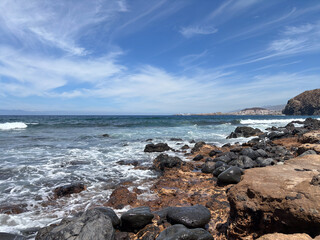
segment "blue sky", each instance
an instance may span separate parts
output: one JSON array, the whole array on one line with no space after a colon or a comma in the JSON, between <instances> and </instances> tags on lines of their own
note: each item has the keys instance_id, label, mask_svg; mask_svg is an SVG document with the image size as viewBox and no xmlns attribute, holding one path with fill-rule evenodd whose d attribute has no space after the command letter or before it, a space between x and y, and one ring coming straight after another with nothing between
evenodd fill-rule
<instances>
[{"instance_id":1,"label":"blue sky","mask_svg":"<svg viewBox=\"0 0 320 240\"><path fill-rule=\"evenodd\" d=\"M0 109L18 109L32 111L60 111L105 114L154 114L224 112L247 107L284 104L289 99L303 91L318 88L320 84L320 2L316 0L150 0L67 0L63 1L49 0L1 0L0 5Z\"/></svg>"}]
</instances>

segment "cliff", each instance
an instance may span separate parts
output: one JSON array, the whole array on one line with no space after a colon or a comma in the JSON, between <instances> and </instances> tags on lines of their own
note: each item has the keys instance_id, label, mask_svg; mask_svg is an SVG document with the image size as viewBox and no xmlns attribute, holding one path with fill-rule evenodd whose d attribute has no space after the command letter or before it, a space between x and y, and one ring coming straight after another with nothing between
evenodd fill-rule
<instances>
[{"instance_id":1,"label":"cliff","mask_svg":"<svg viewBox=\"0 0 320 240\"><path fill-rule=\"evenodd\" d=\"M306 91L293 98L289 100L284 110L283 111L284 114L289 115L320 115L320 89L316 89L314 90Z\"/></svg>"}]
</instances>

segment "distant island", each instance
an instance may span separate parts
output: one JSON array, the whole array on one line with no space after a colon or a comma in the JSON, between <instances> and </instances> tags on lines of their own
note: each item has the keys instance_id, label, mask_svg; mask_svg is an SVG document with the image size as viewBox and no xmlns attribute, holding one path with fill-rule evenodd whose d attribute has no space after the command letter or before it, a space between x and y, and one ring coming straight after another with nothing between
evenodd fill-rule
<instances>
[{"instance_id":1,"label":"distant island","mask_svg":"<svg viewBox=\"0 0 320 240\"><path fill-rule=\"evenodd\" d=\"M183 114L177 114L175 115L182 116L206 116L225 115L285 115L282 113L282 109L284 108L278 109L274 109L274 107L270 106L270 108L254 107L250 108L246 108L239 111L235 111L226 113L221 112L207 113L203 113L195 114L191 113Z\"/></svg>"}]
</instances>

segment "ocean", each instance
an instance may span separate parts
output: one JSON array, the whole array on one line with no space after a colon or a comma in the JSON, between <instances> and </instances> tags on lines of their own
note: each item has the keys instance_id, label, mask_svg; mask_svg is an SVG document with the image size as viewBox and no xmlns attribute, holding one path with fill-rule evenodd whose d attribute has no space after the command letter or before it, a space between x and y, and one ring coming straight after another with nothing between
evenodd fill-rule
<instances>
[{"instance_id":1,"label":"ocean","mask_svg":"<svg viewBox=\"0 0 320 240\"><path fill-rule=\"evenodd\" d=\"M131 165L122 165L116 162L122 161L137 161L140 166L150 166L157 153L144 153L144 148L150 138L153 143L164 142L174 149L180 149L185 143L192 147L191 140L202 141L220 146L227 143L244 142L249 138L225 139L237 126L245 126L256 127L262 130L272 126L283 126L294 120L304 120L306 116L158 116L0 116L0 150L1 154L0 175L0 210L16 206L23 209L20 214L0 214L0 232L20 233L27 229L45 226L71 214L106 202L113 189L122 182L130 181L141 188L148 189L152 180L157 176L153 171L142 168L136 169ZM69 197L63 197L56 200L52 199L53 188L75 182L83 182L87 186L87 190ZM176 155L187 161L183 153L169 152L169 154ZM138 197L153 197L151 191Z\"/></svg>"}]
</instances>

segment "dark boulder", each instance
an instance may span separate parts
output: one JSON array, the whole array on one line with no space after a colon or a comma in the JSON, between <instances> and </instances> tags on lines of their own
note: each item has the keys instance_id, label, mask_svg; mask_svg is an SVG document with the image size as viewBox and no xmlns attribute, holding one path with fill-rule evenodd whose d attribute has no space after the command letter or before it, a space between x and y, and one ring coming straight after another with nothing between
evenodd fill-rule
<instances>
[{"instance_id":1,"label":"dark boulder","mask_svg":"<svg viewBox=\"0 0 320 240\"><path fill-rule=\"evenodd\" d=\"M244 169L253 168L257 166L257 163L250 158L251 157L245 156L241 156L238 158L242 159L243 163L243 167Z\"/></svg>"},{"instance_id":2,"label":"dark boulder","mask_svg":"<svg viewBox=\"0 0 320 240\"><path fill-rule=\"evenodd\" d=\"M213 150L209 152L209 156L212 157L218 154L219 154L223 152L220 150Z\"/></svg>"},{"instance_id":3,"label":"dark boulder","mask_svg":"<svg viewBox=\"0 0 320 240\"><path fill-rule=\"evenodd\" d=\"M145 146L144 152L162 152L171 150L171 148L165 143L159 143L155 144L151 143Z\"/></svg>"},{"instance_id":4,"label":"dark boulder","mask_svg":"<svg viewBox=\"0 0 320 240\"><path fill-rule=\"evenodd\" d=\"M70 194L79 193L85 190L86 190L86 186L82 183L73 183L71 184L70 184L58 187L53 190L55 197L60 197L69 196Z\"/></svg>"},{"instance_id":5,"label":"dark boulder","mask_svg":"<svg viewBox=\"0 0 320 240\"><path fill-rule=\"evenodd\" d=\"M54 224L44 228L40 229L36 236L36 240L87 240L91 239L100 240L114 240L114 230L111 219L100 211L93 209L90 210L88 210L79 216L72 218L66 218L62 220L59 224Z\"/></svg>"},{"instance_id":6,"label":"dark boulder","mask_svg":"<svg viewBox=\"0 0 320 240\"><path fill-rule=\"evenodd\" d=\"M95 209L103 213L104 214L109 217L112 222L112 223L115 228L119 226L120 224L120 220L118 216L116 214L113 209L106 207L99 207L95 208Z\"/></svg>"},{"instance_id":7,"label":"dark boulder","mask_svg":"<svg viewBox=\"0 0 320 240\"><path fill-rule=\"evenodd\" d=\"M162 231L156 239L157 240L214 240L214 239L210 233L201 228L189 229L184 226L185 225L180 224L176 224L176 225L171 226Z\"/></svg>"},{"instance_id":8,"label":"dark boulder","mask_svg":"<svg viewBox=\"0 0 320 240\"><path fill-rule=\"evenodd\" d=\"M126 231L134 231L139 230L146 226L147 224L151 223L154 216L150 211L150 207L138 207L136 208L130 209L130 210L122 214L121 219L121 228Z\"/></svg>"},{"instance_id":9,"label":"dark boulder","mask_svg":"<svg viewBox=\"0 0 320 240\"><path fill-rule=\"evenodd\" d=\"M3 240L26 240L27 238L23 236L9 233L0 232L0 239Z\"/></svg>"},{"instance_id":10,"label":"dark boulder","mask_svg":"<svg viewBox=\"0 0 320 240\"><path fill-rule=\"evenodd\" d=\"M301 157L307 155L314 154L318 154L313 150L308 150L306 151L300 155L298 156Z\"/></svg>"},{"instance_id":11,"label":"dark boulder","mask_svg":"<svg viewBox=\"0 0 320 240\"><path fill-rule=\"evenodd\" d=\"M182 146L181 149L184 150L191 148L189 146L185 144L185 145Z\"/></svg>"},{"instance_id":12,"label":"dark boulder","mask_svg":"<svg viewBox=\"0 0 320 240\"><path fill-rule=\"evenodd\" d=\"M243 156L247 156L253 160L254 160L259 157L261 156L259 152L255 151L251 148L244 148L241 152L241 153Z\"/></svg>"},{"instance_id":13,"label":"dark boulder","mask_svg":"<svg viewBox=\"0 0 320 240\"><path fill-rule=\"evenodd\" d=\"M234 132L233 132L226 138L228 139L232 138L245 137L245 138L253 136L258 136L264 133L259 129L257 128L248 127L242 126L244 127L237 127Z\"/></svg>"},{"instance_id":14,"label":"dark boulder","mask_svg":"<svg viewBox=\"0 0 320 240\"><path fill-rule=\"evenodd\" d=\"M203 155L199 154L192 159L195 161L199 161L203 159L204 158Z\"/></svg>"},{"instance_id":15,"label":"dark boulder","mask_svg":"<svg viewBox=\"0 0 320 240\"><path fill-rule=\"evenodd\" d=\"M218 177L218 184L235 184L240 182L241 178L241 176L242 172L240 168L233 166L222 172Z\"/></svg>"},{"instance_id":16,"label":"dark boulder","mask_svg":"<svg viewBox=\"0 0 320 240\"><path fill-rule=\"evenodd\" d=\"M289 115L320 115L320 89L313 89L315 90L306 91L289 100L283 111L284 114Z\"/></svg>"},{"instance_id":17,"label":"dark boulder","mask_svg":"<svg viewBox=\"0 0 320 240\"><path fill-rule=\"evenodd\" d=\"M204 163L201 170L203 173L212 173L215 169L215 167L216 163L211 161L208 161Z\"/></svg>"},{"instance_id":18,"label":"dark boulder","mask_svg":"<svg viewBox=\"0 0 320 240\"><path fill-rule=\"evenodd\" d=\"M183 162L179 157L173 157L166 154L161 154L155 158L153 162L153 169L157 170L158 171L163 171L167 168L169 168L180 167Z\"/></svg>"},{"instance_id":19,"label":"dark boulder","mask_svg":"<svg viewBox=\"0 0 320 240\"><path fill-rule=\"evenodd\" d=\"M203 142L197 142L194 146L191 151L191 153L194 153L200 151L200 150L206 143L202 141Z\"/></svg>"},{"instance_id":20,"label":"dark boulder","mask_svg":"<svg viewBox=\"0 0 320 240\"><path fill-rule=\"evenodd\" d=\"M264 167L276 164L275 160L274 160L271 158L262 159L264 158L259 158L257 159L256 160L256 161L259 167Z\"/></svg>"},{"instance_id":21,"label":"dark boulder","mask_svg":"<svg viewBox=\"0 0 320 240\"><path fill-rule=\"evenodd\" d=\"M216 167L214 171L213 172L213 176L218 177L221 173L225 171L229 168L230 168L230 166L226 164L219 167Z\"/></svg>"},{"instance_id":22,"label":"dark boulder","mask_svg":"<svg viewBox=\"0 0 320 240\"><path fill-rule=\"evenodd\" d=\"M102 137L110 137L110 135L108 134L103 134Z\"/></svg>"},{"instance_id":23,"label":"dark boulder","mask_svg":"<svg viewBox=\"0 0 320 240\"><path fill-rule=\"evenodd\" d=\"M168 221L172 224L182 224L187 227L190 228L194 228L203 227L210 221L211 215L209 210L205 207L201 205L194 205L196 206L186 207L174 207L169 210L167 216Z\"/></svg>"}]
</instances>

